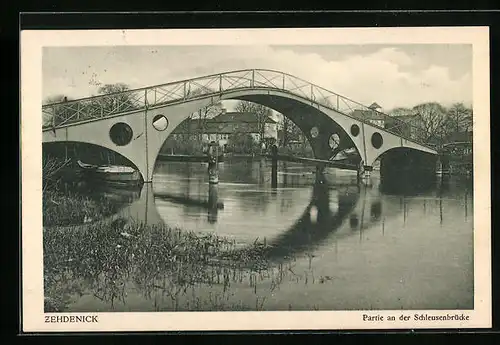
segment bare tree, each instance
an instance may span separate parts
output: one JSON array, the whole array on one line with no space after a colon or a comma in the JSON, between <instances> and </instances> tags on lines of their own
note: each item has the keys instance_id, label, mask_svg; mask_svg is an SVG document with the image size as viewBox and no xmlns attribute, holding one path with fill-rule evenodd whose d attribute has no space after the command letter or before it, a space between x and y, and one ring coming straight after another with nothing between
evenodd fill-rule
<instances>
[{"instance_id":1,"label":"bare tree","mask_svg":"<svg viewBox=\"0 0 500 345\"><path fill-rule=\"evenodd\" d=\"M472 125L472 109L465 107L463 103L455 103L448 109L446 123L448 131L453 132L457 132L465 131L469 130Z\"/></svg>"},{"instance_id":2,"label":"bare tree","mask_svg":"<svg viewBox=\"0 0 500 345\"><path fill-rule=\"evenodd\" d=\"M291 137L290 135L293 130L294 123L287 117L283 115L282 114L282 119L281 124L283 136L281 145L284 147L288 146Z\"/></svg>"},{"instance_id":3,"label":"bare tree","mask_svg":"<svg viewBox=\"0 0 500 345\"><path fill-rule=\"evenodd\" d=\"M420 116L420 121L422 129L421 138L418 138L427 142L433 138L442 140L445 133L446 114L446 110L443 106L438 103L434 102L420 104L412 108L415 113Z\"/></svg>"},{"instance_id":4,"label":"bare tree","mask_svg":"<svg viewBox=\"0 0 500 345\"><path fill-rule=\"evenodd\" d=\"M108 111L112 112L116 112L128 110L131 110L134 106L133 102L131 98L131 94L126 92L130 89L128 85L123 83L117 83L113 84L106 84L98 88L98 93L101 95L108 95L108 97L98 100L101 106Z\"/></svg>"},{"instance_id":5,"label":"bare tree","mask_svg":"<svg viewBox=\"0 0 500 345\"><path fill-rule=\"evenodd\" d=\"M58 180L57 175L58 172L65 167L70 163L70 159L60 159L53 157L44 155L42 162L42 191L44 192L48 189L56 185Z\"/></svg>"},{"instance_id":6,"label":"bare tree","mask_svg":"<svg viewBox=\"0 0 500 345\"><path fill-rule=\"evenodd\" d=\"M304 143L304 140L307 141L307 139L300 128L291 120L285 116L283 116L281 122L281 127L283 135L282 146L285 147L290 145L291 141L301 142Z\"/></svg>"},{"instance_id":7,"label":"bare tree","mask_svg":"<svg viewBox=\"0 0 500 345\"><path fill-rule=\"evenodd\" d=\"M256 115L259 136L259 140L262 142L264 140L265 130L265 125L269 118L273 114L271 109L260 104L255 103L246 101L240 101L236 107L235 110L239 112L243 112L252 113Z\"/></svg>"},{"instance_id":8,"label":"bare tree","mask_svg":"<svg viewBox=\"0 0 500 345\"><path fill-rule=\"evenodd\" d=\"M51 107L52 111L51 113L43 112L42 125L43 127L52 125L53 124L58 124L55 122L61 121L70 117L75 113L66 107L55 105ZM48 105L58 103L67 102L73 99L63 94L48 96L43 100L42 105Z\"/></svg>"},{"instance_id":9,"label":"bare tree","mask_svg":"<svg viewBox=\"0 0 500 345\"><path fill-rule=\"evenodd\" d=\"M211 119L220 114L222 108L222 104L220 101L216 101L200 109L196 112L192 114L189 119L188 126L188 133L191 134L191 120L195 119L198 120L196 128L200 142L207 130L207 120ZM194 97L205 94L210 93L210 90L206 88L198 88L189 92L190 97Z\"/></svg>"},{"instance_id":10,"label":"bare tree","mask_svg":"<svg viewBox=\"0 0 500 345\"><path fill-rule=\"evenodd\" d=\"M389 111L388 114L390 117L385 118L384 124L385 128L390 130L401 135L411 136L412 132L411 127L414 126L418 127L420 130L420 123L416 123L419 121L415 121L415 116L417 115L414 109L402 107L398 107Z\"/></svg>"},{"instance_id":11,"label":"bare tree","mask_svg":"<svg viewBox=\"0 0 500 345\"><path fill-rule=\"evenodd\" d=\"M101 94L112 94L124 92L129 90L130 88L127 84L123 83L117 83L113 84L106 84L100 87L99 86L98 93Z\"/></svg>"},{"instance_id":12,"label":"bare tree","mask_svg":"<svg viewBox=\"0 0 500 345\"><path fill-rule=\"evenodd\" d=\"M411 115L414 115L415 113L416 112L412 109L403 107L397 107L388 112L388 115L396 117Z\"/></svg>"}]
</instances>

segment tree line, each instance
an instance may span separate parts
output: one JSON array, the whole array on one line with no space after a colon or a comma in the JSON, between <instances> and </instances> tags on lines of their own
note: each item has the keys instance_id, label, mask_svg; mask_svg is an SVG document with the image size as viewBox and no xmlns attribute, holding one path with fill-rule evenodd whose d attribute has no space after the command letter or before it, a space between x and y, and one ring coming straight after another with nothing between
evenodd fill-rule
<instances>
[{"instance_id":1,"label":"tree line","mask_svg":"<svg viewBox=\"0 0 500 345\"><path fill-rule=\"evenodd\" d=\"M462 103L453 103L450 107L446 107L436 102L425 102L417 105L411 108L398 107L389 112L388 115L399 118L413 126L418 130L420 140L430 144L441 145L451 140L455 134L460 133L468 132L472 131L473 121L473 112L472 108L466 106Z\"/></svg>"}]
</instances>

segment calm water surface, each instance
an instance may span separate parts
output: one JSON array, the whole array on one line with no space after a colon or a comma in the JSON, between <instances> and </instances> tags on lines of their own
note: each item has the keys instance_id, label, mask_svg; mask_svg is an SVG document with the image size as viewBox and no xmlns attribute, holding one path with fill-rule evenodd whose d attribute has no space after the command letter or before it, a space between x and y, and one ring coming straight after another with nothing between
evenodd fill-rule
<instances>
[{"instance_id":1,"label":"calm water surface","mask_svg":"<svg viewBox=\"0 0 500 345\"><path fill-rule=\"evenodd\" d=\"M111 190L105 195L125 204L121 214L148 223L165 223L172 227L199 233L213 233L233 239L239 247L250 246L257 238L269 244L269 259L280 265L280 285L273 284L275 273L255 275L253 284L242 282L231 286L226 305L236 302L266 310L422 309L473 309L473 206L472 183L468 180L453 178L437 182L425 190L403 190L397 187L381 185L378 173L374 172L369 180L358 187L355 174L347 171L326 170L327 184L315 184L314 167L281 162L277 189L271 189L270 161L235 161L220 163L220 183L215 187L209 187L206 164L158 162L153 184L133 193ZM88 293L69 306L69 311L125 311L190 310L189 304L174 306L171 299L147 296L136 289L129 288L124 302L105 303ZM197 294L212 296L217 287L197 287Z\"/></svg>"}]
</instances>

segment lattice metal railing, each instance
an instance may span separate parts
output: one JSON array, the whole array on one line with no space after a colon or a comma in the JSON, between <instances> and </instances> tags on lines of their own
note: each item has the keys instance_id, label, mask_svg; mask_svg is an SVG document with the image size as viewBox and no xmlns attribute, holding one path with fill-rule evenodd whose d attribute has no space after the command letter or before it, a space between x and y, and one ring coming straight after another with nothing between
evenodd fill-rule
<instances>
[{"instance_id":1,"label":"lattice metal railing","mask_svg":"<svg viewBox=\"0 0 500 345\"><path fill-rule=\"evenodd\" d=\"M122 113L160 106L172 103L221 94L230 91L240 89L274 89L293 94L310 102L312 106L324 106L386 131L425 145L428 134L421 128L395 118L304 80L282 72L260 69L252 69L229 72L158 85L116 93L96 96L72 101L50 104L42 106L44 122L44 128L53 128L89 120L104 118Z\"/></svg>"}]
</instances>

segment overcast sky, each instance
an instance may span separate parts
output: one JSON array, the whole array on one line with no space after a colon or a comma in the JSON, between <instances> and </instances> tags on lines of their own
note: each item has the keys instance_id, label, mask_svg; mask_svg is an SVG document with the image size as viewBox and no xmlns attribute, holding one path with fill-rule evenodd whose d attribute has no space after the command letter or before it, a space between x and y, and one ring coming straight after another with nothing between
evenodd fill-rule
<instances>
[{"instance_id":1,"label":"overcast sky","mask_svg":"<svg viewBox=\"0 0 500 345\"><path fill-rule=\"evenodd\" d=\"M425 102L435 101L447 105L457 101L472 105L472 47L468 45L404 45L388 46L384 45L272 46L173 46L63 47L43 48L43 97L63 94L73 98L87 97L97 93L98 85L122 82L133 88L164 83L187 78L240 69L265 68L286 72L367 105L375 101L387 110L400 106L409 107Z\"/></svg>"}]
</instances>

